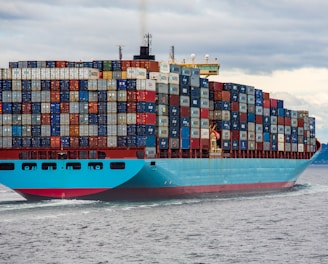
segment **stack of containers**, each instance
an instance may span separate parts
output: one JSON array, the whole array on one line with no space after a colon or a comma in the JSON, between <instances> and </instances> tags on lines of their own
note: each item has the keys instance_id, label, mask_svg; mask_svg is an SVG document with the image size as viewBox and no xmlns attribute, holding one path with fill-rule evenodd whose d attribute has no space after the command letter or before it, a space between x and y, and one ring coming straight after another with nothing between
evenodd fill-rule
<instances>
[{"instance_id":1,"label":"stack of containers","mask_svg":"<svg viewBox=\"0 0 328 264\"><path fill-rule=\"evenodd\" d=\"M270 94L250 86L231 83L226 83L210 82L210 116L212 124L221 135L220 144L223 150L228 151L242 150L284 152L310 152L315 150L314 127L315 118L309 118L307 111L292 111L284 108L284 101L270 98Z\"/></svg>"}]
</instances>

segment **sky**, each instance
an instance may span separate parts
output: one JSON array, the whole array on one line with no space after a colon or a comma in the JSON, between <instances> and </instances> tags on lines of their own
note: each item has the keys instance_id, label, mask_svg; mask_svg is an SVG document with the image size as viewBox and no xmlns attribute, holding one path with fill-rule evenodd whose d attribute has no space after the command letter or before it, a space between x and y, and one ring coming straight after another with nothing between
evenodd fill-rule
<instances>
[{"instance_id":1,"label":"sky","mask_svg":"<svg viewBox=\"0 0 328 264\"><path fill-rule=\"evenodd\" d=\"M123 47L123 59L132 59L133 55L139 54L139 47L143 42L143 35L148 32L152 34L151 51L159 61L168 61L172 45L175 49L176 62L191 61L191 53L196 55L195 62L204 62L204 56L208 53L210 62L218 61L220 65L220 74L214 80L251 85L270 93L271 97L284 100L284 107L295 110L309 110L311 116L316 118L316 135L323 144L328 142L328 0L278 0L274 1L260 0L182 0L178 1L168 0L91 0L0 0L0 67L8 67L8 61L31 60L63 60L82 61L113 59L118 59L118 45Z\"/></svg>"}]
</instances>

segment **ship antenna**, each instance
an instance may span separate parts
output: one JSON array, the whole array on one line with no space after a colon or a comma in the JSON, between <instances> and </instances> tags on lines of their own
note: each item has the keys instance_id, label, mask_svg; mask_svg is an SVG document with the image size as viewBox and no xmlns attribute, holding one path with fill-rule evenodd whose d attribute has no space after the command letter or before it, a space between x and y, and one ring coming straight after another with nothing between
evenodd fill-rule
<instances>
[{"instance_id":1,"label":"ship antenna","mask_svg":"<svg viewBox=\"0 0 328 264\"><path fill-rule=\"evenodd\" d=\"M144 39L145 37L145 41L149 51L149 55L151 52L151 48L150 47L152 43L152 39L151 41L152 35L150 33L146 33L148 34L145 34Z\"/></svg>"},{"instance_id":2,"label":"ship antenna","mask_svg":"<svg viewBox=\"0 0 328 264\"><path fill-rule=\"evenodd\" d=\"M173 44L171 47L170 58L172 63L175 63L175 52Z\"/></svg>"},{"instance_id":3,"label":"ship antenna","mask_svg":"<svg viewBox=\"0 0 328 264\"><path fill-rule=\"evenodd\" d=\"M119 60L121 61L123 58L122 51L122 47L125 47L122 45L118 45L119 51Z\"/></svg>"}]
</instances>

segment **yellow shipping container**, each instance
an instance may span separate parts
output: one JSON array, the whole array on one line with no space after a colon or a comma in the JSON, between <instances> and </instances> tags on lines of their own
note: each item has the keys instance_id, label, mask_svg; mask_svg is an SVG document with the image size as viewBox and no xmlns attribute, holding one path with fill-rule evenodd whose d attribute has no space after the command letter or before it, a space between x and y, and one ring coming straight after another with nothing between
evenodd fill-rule
<instances>
[{"instance_id":1,"label":"yellow shipping container","mask_svg":"<svg viewBox=\"0 0 328 264\"><path fill-rule=\"evenodd\" d=\"M109 80L113 79L113 72L111 71L103 71L103 79L105 79Z\"/></svg>"}]
</instances>

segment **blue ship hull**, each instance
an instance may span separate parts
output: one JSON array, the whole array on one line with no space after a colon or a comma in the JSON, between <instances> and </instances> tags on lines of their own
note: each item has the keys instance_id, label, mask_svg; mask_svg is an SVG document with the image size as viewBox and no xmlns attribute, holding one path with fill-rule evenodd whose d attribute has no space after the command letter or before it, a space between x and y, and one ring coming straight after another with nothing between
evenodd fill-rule
<instances>
[{"instance_id":1,"label":"blue ship hull","mask_svg":"<svg viewBox=\"0 0 328 264\"><path fill-rule=\"evenodd\" d=\"M29 166L32 160L5 160L9 164L14 164L13 169L0 171L0 182L29 200L56 199L88 199L111 200L128 200L161 199L184 197L192 197L201 195L220 194L226 195L240 193L257 193L288 189L292 187L300 175L319 153L319 151L310 159L276 159L254 158L207 158L197 159L193 158L177 159L145 159L89 160L75 160L74 163L80 164L78 168L73 168L71 160L33 160L33 166ZM56 169L41 169L44 163L56 164ZM111 164L120 164L119 167L112 167ZM98 163L102 166L89 166Z\"/></svg>"}]
</instances>

